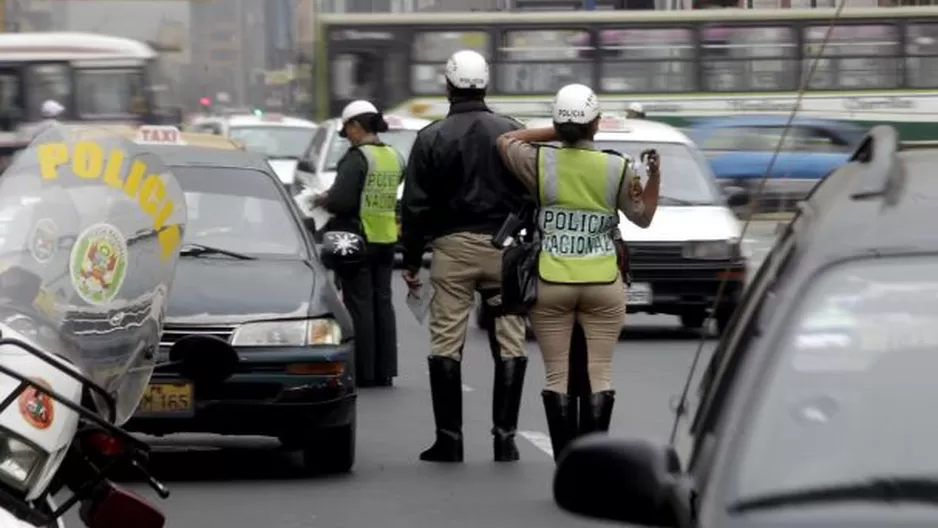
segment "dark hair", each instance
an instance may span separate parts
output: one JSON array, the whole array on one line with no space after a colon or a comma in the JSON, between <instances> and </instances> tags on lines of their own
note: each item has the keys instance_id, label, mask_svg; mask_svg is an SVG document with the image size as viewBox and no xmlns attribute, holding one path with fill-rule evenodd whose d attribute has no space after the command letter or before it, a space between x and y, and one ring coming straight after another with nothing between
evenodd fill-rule
<instances>
[{"instance_id":1,"label":"dark hair","mask_svg":"<svg viewBox=\"0 0 938 528\"><path fill-rule=\"evenodd\" d=\"M483 101L486 94L486 89L463 89L455 87L448 79L446 82L447 91L447 95L450 102L461 101Z\"/></svg>"},{"instance_id":2,"label":"dark hair","mask_svg":"<svg viewBox=\"0 0 938 528\"><path fill-rule=\"evenodd\" d=\"M389 127L381 112L377 113L369 113L358 115L352 119L358 123L366 133L380 133L388 131Z\"/></svg>"},{"instance_id":3,"label":"dark hair","mask_svg":"<svg viewBox=\"0 0 938 528\"><path fill-rule=\"evenodd\" d=\"M565 144L573 144L585 140L591 140L593 136L591 129L592 122L588 124L568 123L554 123L554 127L558 135Z\"/></svg>"}]
</instances>

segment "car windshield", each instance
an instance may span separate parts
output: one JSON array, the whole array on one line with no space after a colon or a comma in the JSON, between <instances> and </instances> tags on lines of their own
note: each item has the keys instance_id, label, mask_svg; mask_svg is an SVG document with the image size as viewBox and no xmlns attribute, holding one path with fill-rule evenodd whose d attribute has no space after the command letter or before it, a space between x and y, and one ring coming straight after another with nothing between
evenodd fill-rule
<instances>
[{"instance_id":1,"label":"car windshield","mask_svg":"<svg viewBox=\"0 0 938 528\"><path fill-rule=\"evenodd\" d=\"M938 353L938 278L935 273L938 257L930 256L856 260L833 267L810 284L777 344L773 366L769 367L759 397L750 410L751 421L734 458L738 466L735 488L740 502L753 497L868 480L877 475L907 476L938 475L938 465L935 461L934 405L938 398Z\"/></svg>"},{"instance_id":2,"label":"car windshield","mask_svg":"<svg viewBox=\"0 0 938 528\"><path fill-rule=\"evenodd\" d=\"M777 149L781 152L812 153L843 153L851 150L858 138L852 129L839 131L838 138L815 127L794 126L787 130L782 126L730 126L713 129L702 129L692 133L697 145L704 151L773 152Z\"/></svg>"},{"instance_id":3,"label":"car windshield","mask_svg":"<svg viewBox=\"0 0 938 528\"><path fill-rule=\"evenodd\" d=\"M380 139L388 145L393 147L403 156L405 160L409 158L410 151L415 140L418 132L417 130L395 129L379 134ZM325 165L325 171L335 171L339 161L349 148L348 142L337 135L331 145Z\"/></svg>"},{"instance_id":4,"label":"car windshield","mask_svg":"<svg viewBox=\"0 0 938 528\"><path fill-rule=\"evenodd\" d=\"M215 247L234 252L256 256L291 256L302 257L303 247L298 225L290 215L276 181L261 172L248 169L204 167L174 167L173 172L184 191L188 208L188 223L185 234L185 242Z\"/></svg>"},{"instance_id":5,"label":"car windshield","mask_svg":"<svg viewBox=\"0 0 938 528\"><path fill-rule=\"evenodd\" d=\"M690 202L694 204L718 204L721 194L717 188L708 164L699 152L683 144L671 143L635 142L597 139L595 143L599 149L616 151L628 156L638 163L641 152L653 148L658 151L661 161L661 187L660 194L678 201ZM642 164L638 170L644 184L647 174Z\"/></svg>"},{"instance_id":6,"label":"car windshield","mask_svg":"<svg viewBox=\"0 0 938 528\"><path fill-rule=\"evenodd\" d=\"M299 158L309 146L316 129L307 127L267 126L239 126L241 127L230 127L229 134L231 138L243 142L247 150L257 152L274 157L288 157Z\"/></svg>"}]
</instances>

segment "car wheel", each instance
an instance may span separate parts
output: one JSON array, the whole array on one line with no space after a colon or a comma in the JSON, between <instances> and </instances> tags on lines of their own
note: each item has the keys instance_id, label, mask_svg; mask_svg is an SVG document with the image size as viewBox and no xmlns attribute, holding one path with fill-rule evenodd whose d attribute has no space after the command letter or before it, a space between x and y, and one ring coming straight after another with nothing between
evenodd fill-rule
<instances>
[{"instance_id":1,"label":"car wheel","mask_svg":"<svg viewBox=\"0 0 938 528\"><path fill-rule=\"evenodd\" d=\"M356 427L354 414L350 423L344 426L314 431L311 436L302 447L303 465L304 472L308 474L322 474L345 473L350 472L354 465L356 453Z\"/></svg>"},{"instance_id":2,"label":"car wheel","mask_svg":"<svg viewBox=\"0 0 938 528\"><path fill-rule=\"evenodd\" d=\"M680 315L681 324L683 328L693 330L701 329L706 319L706 313L702 310L698 311L690 312L685 312Z\"/></svg>"}]
</instances>

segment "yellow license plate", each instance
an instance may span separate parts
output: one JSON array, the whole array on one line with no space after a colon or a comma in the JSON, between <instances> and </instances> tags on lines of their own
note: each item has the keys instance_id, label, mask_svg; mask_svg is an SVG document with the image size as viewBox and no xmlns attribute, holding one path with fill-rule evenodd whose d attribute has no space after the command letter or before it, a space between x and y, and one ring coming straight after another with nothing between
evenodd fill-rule
<instances>
[{"instance_id":1,"label":"yellow license plate","mask_svg":"<svg viewBox=\"0 0 938 528\"><path fill-rule=\"evenodd\" d=\"M189 383L179 383L175 384L150 384L139 406L137 413L142 414L183 415L192 414L194 409L193 386Z\"/></svg>"}]
</instances>

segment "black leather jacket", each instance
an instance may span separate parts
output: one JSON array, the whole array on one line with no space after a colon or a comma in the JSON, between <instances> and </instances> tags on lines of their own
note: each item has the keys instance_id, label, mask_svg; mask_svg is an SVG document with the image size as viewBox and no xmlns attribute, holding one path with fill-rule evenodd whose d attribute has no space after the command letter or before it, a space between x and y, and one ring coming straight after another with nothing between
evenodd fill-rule
<instances>
[{"instance_id":1,"label":"black leather jacket","mask_svg":"<svg viewBox=\"0 0 938 528\"><path fill-rule=\"evenodd\" d=\"M481 101L453 101L447 118L435 122L420 131L413 146L406 168L401 218L405 268L413 270L419 269L426 242L451 233L464 232L494 235L510 213L519 211L529 199L526 190L504 165L496 147L496 139L505 132L523 128L521 123L508 117L495 114Z\"/></svg>"}]
</instances>

